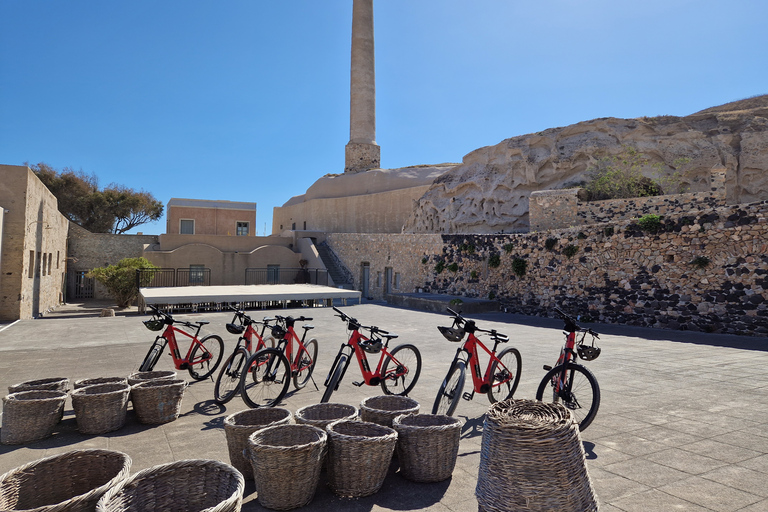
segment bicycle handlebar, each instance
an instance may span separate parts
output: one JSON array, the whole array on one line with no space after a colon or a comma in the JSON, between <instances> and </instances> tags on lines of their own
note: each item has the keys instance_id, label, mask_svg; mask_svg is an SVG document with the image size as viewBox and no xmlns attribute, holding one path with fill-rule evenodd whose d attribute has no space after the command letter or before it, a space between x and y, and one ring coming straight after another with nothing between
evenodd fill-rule
<instances>
[{"instance_id":1,"label":"bicycle handlebar","mask_svg":"<svg viewBox=\"0 0 768 512\"><path fill-rule=\"evenodd\" d=\"M333 306L333 310L339 314L333 316L339 316L341 320L348 323L350 329L354 330L357 329L362 329L369 330L373 334L378 334L387 335L391 333L376 326L365 326L359 323L355 318L351 317Z\"/></svg>"},{"instance_id":2,"label":"bicycle handlebar","mask_svg":"<svg viewBox=\"0 0 768 512\"><path fill-rule=\"evenodd\" d=\"M502 343L509 341L509 336L500 333L494 329L490 330L479 329L472 320L468 320L461 316L460 312L457 312L449 307L447 309L453 318L454 322L454 326L459 326L466 325L468 332L473 332L486 333L491 335L493 340ZM471 331L469 330L471 325Z\"/></svg>"},{"instance_id":3,"label":"bicycle handlebar","mask_svg":"<svg viewBox=\"0 0 768 512\"><path fill-rule=\"evenodd\" d=\"M595 338L599 339L599 335L594 331L590 328L584 328L579 325L575 319L566 313L558 307L553 307L554 310L565 322L564 330L568 332L584 332L591 335Z\"/></svg>"}]
</instances>

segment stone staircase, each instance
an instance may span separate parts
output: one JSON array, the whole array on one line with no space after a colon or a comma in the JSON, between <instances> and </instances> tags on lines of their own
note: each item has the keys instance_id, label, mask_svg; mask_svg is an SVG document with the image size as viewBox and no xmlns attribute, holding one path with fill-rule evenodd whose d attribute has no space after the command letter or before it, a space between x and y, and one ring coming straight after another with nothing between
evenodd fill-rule
<instances>
[{"instance_id":1,"label":"stone staircase","mask_svg":"<svg viewBox=\"0 0 768 512\"><path fill-rule=\"evenodd\" d=\"M351 272L346 268L326 242L323 242L316 246L320 257L327 268L328 272L336 287L347 289L354 289L353 283L354 283Z\"/></svg>"}]
</instances>

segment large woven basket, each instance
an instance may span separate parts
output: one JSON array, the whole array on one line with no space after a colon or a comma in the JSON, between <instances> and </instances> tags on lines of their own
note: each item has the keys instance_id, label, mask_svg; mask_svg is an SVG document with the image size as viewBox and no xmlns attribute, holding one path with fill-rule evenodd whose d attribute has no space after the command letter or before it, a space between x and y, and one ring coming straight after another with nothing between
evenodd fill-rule
<instances>
[{"instance_id":1,"label":"large woven basket","mask_svg":"<svg viewBox=\"0 0 768 512\"><path fill-rule=\"evenodd\" d=\"M76 450L37 460L12 470L0 477L0 510L33 510L37 512L92 512L101 496L110 488L129 476L131 461L129 456L120 452L95 449Z\"/></svg>"},{"instance_id":2,"label":"large woven basket","mask_svg":"<svg viewBox=\"0 0 768 512\"><path fill-rule=\"evenodd\" d=\"M55 427L62 418L67 393L62 391L35 390L33 391L23 391L10 394L3 398L2 428L0 432L0 443L5 444L20 444L40 440L52 435Z\"/></svg>"},{"instance_id":3,"label":"large woven basket","mask_svg":"<svg viewBox=\"0 0 768 512\"><path fill-rule=\"evenodd\" d=\"M246 480L253 480L253 471L250 461L244 456L244 452L248 447L248 439L251 434L265 427L290 423L292 415L288 409L273 407L262 407L254 409L249 409L227 416L224 421L225 432L231 464L242 473Z\"/></svg>"},{"instance_id":4,"label":"large woven basket","mask_svg":"<svg viewBox=\"0 0 768 512\"><path fill-rule=\"evenodd\" d=\"M16 393L21 391L40 390L61 391L66 393L69 389L69 378L56 377L54 378L48 378L26 381L9 386L8 390L9 394Z\"/></svg>"},{"instance_id":5,"label":"large woven basket","mask_svg":"<svg viewBox=\"0 0 768 512\"><path fill-rule=\"evenodd\" d=\"M384 395L366 398L361 402L361 409L360 420L375 423L386 426L391 427L393 423L394 418L402 414L415 414L419 412L419 403L415 400L408 397L396 395Z\"/></svg>"},{"instance_id":6,"label":"large woven basket","mask_svg":"<svg viewBox=\"0 0 768 512\"><path fill-rule=\"evenodd\" d=\"M80 379L75 381L73 385L75 390L84 387L92 385L103 384L127 384L127 377L98 377L94 378Z\"/></svg>"},{"instance_id":7,"label":"large woven basket","mask_svg":"<svg viewBox=\"0 0 768 512\"><path fill-rule=\"evenodd\" d=\"M131 400L133 404L133 410L141 424L162 424L176 420L180 413L182 399L187 385L186 381L179 379L160 379L145 381L132 387Z\"/></svg>"},{"instance_id":8,"label":"large woven basket","mask_svg":"<svg viewBox=\"0 0 768 512\"><path fill-rule=\"evenodd\" d=\"M128 376L128 383L132 386L146 381L162 379L176 379L177 373L174 371L149 371L145 372L134 372Z\"/></svg>"},{"instance_id":9,"label":"large woven basket","mask_svg":"<svg viewBox=\"0 0 768 512\"><path fill-rule=\"evenodd\" d=\"M296 423L312 425L324 430L327 425L335 421L344 419L349 420L354 420L358 418L358 409L350 405L335 403L319 403L306 406L301 408L296 411L295 416Z\"/></svg>"},{"instance_id":10,"label":"large woven basket","mask_svg":"<svg viewBox=\"0 0 768 512\"><path fill-rule=\"evenodd\" d=\"M72 402L79 431L84 434L100 434L117 430L123 427L126 421L128 401L130 396L131 387L127 384L112 383L114 384L98 384L77 389L72 394Z\"/></svg>"},{"instance_id":11,"label":"large woven basket","mask_svg":"<svg viewBox=\"0 0 768 512\"><path fill-rule=\"evenodd\" d=\"M397 432L391 428L371 422L344 420L340 420L327 425L329 450L328 457L328 484L333 492L342 497L361 497L371 495L379 491L385 479L397 441Z\"/></svg>"},{"instance_id":12,"label":"large woven basket","mask_svg":"<svg viewBox=\"0 0 768 512\"><path fill-rule=\"evenodd\" d=\"M484 423L479 471L476 494L480 511L497 512L512 510L524 510L553 512L562 511L598 511L597 500L587 472L585 455L578 426L567 409L561 405L530 400L510 399L495 404L490 408Z\"/></svg>"},{"instance_id":13,"label":"large woven basket","mask_svg":"<svg viewBox=\"0 0 768 512\"><path fill-rule=\"evenodd\" d=\"M244 481L241 474L231 466L222 462L211 460L183 460L175 462L151 467L138 472L115 486L104 494L95 507L96 512L127 512L131 511L152 512L237 512L241 510L244 487Z\"/></svg>"},{"instance_id":14,"label":"large woven basket","mask_svg":"<svg viewBox=\"0 0 768 512\"><path fill-rule=\"evenodd\" d=\"M398 432L397 451L401 474L407 479L418 482L437 482L445 480L451 477L457 458L462 425L459 419L443 415L418 414L414 415L400 415L393 420L393 428Z\"/></svg>"}]
</instances>

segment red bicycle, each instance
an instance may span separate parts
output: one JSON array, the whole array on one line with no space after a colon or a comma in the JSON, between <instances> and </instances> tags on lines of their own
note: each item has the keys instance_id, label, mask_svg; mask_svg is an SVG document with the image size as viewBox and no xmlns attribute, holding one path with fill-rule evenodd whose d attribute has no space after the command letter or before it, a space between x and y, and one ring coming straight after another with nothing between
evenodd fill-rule
<instances>
[{"instance_id":1,"label":"red bicycle","mask_svg":"<svg viewBox=\"0 0 768 512\"><path fill-rule=\"evenodd\" d=\"M229 333L239 336L237 343L231 355L224 362L216 380L214 391L214 401L220 404L224 404L228 402L240 391L241 375L251 354L262 349L274 347L275 339L270 335L264 337L265 332L274 318L265 317L261 322L253 320L242 310L230 307L235 312L231 323L226 323L226 328ZM254 327L261 325L261 333Z\"/></svg>"},{"instance_id":2,"label":"red bicycle","mask_svg":"<svg viewBox=\"0 0 768 512\"><path fill-rule=\"evenodd\" d=\"M515 348L506 348L497 357L496 352L499 344L508 342L509 337L494 330L483 330L477 327L474 321L463 318L460 314L448 308L453 320L452 327L437 327L448 341L459 342L468 334L466 341L459 347L447 374L439 389L433 408L432 413L451 415L455 412L459 399L472 400L475 392L486 393L491 403L512 397L519 383L522 363L519 351ZM471 393L463 393L467 364L470 368L473 382L473 389ZM493 350L489 350L477 337L476 333L489 333L494 343ZM484 350L490 357L484 374L481 370L477 348Z\"/></svg>"},{"instance_id":3,"label":"red bicycle","mask_svg":"<svg viewBox=\"0 0 768 512\"><path fill-rule=\"evenodd\" d=\"M352 383L357 386L368 385L373 386L380 385L385 394L407 395L414 387L419 377L421 369L421 356L419 351L413 344L400 344L389 353L388 346L390 340L399 337L375 326L363 326L356 320L334 307L340 318L347 323L347 327L351 332L348 340L340 349L325 381L326 389L320 402L328 402L332 394L338 387L350 363L352 355L356 355L364 381ZM371 370L366 353L371 354L381 353L375 370ZM360 329L370 330L371 336L367 337L360 333Z\"/></svg>"},{"instance_id":4,"label":"red bicycle","mask_svg":"<svg viewBox=\"0 0 768 512\"><path fill-rule=\"evenodd\" d=\"M203 380L209 377L217 368L222 358L223 352L223 342L220 336L210 335L198 339L201 328L209 323L208 321L187 322L175 320L171 314L160 311L156 306L148 305L153 311L153 317L143 322L150 331L161 331L165 325L165 331L156 337L154 342L141 365L138 371L152 371L166 346L170 346L170 354L177 370L188 370L191 377L196 380ZM177 333L191 339L186 355L182 357L176 337ZM179 325L195 330L194 334L189 333L175 326Z\"/></svg>"}]
</instances>

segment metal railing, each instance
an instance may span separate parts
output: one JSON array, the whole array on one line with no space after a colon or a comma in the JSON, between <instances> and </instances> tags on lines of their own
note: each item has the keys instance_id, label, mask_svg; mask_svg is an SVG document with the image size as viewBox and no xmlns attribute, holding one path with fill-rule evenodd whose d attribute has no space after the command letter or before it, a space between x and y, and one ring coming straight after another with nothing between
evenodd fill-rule
<instances>
[{"instance_id":1,"label":"metal railing","mask_svg":"<svg viewBox=\"0 0 768 512\"><path fill-rule=\"evenodd\" d=\"M186 286L209 286L211 279L211 269L207 268L181 268L177 269L171 268L158 268L154 269L137 269L136 274L136 282L137 288L167 287Z\"/></svg>"},{"instance_id":2,"label":"metal railing","mask_svg":"<svg viewBox=\"0 0 768 512\"><path fill-rule=\"evenodd\" d=\"M328 285L328 272L326 269L314 268L247 268L245 272L245 285L275 284L311 284Z\"/></svg>"}]
</instances>

